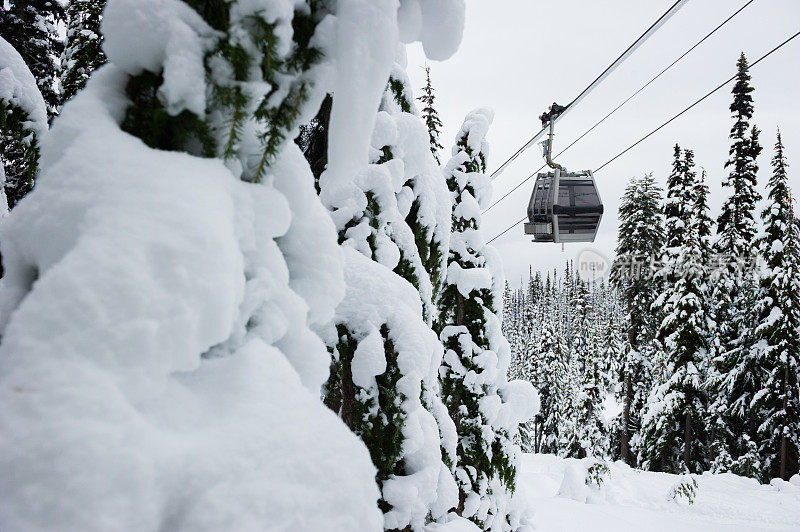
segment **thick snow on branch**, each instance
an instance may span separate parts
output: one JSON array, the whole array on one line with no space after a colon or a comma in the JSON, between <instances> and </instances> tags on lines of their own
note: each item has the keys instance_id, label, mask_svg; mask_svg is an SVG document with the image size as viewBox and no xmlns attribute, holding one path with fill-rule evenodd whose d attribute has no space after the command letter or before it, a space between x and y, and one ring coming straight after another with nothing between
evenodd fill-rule
<instances>
[{"instance_id":1,"label":"thick snow on branch","mask_svg":"<svg viewBox=\"0 0 800 532\"><path fill-rule=\"evenodd\" d=\"M0 37L0 99L5 101L25 111L29 121L26 127L41 137L47 130L47 115L45 103L36 83L36 80L20 55L6 40Z\"/></svg>"},{"instance_id":2,"label":"thick snow on branch","mask_svg":"<svg viewBox=\"0 0 800 532\"><path fill-rule=\"evenodd\" d=\"M102 30L105 36L102 48L111 62L129 74L136 75L145 70L163 75L164 83L159 92L159 97L172 115L187 109L200 116L205 115L205 100L206 90L203 58L215 33L198 14L185 3L177 0L117 0L108 3L102 22Z\"/></svg>"},{"instance_id":3,"label":"thick snow on branch","mask_svg":"<svg viewBox=\"0 0 800 532\"><path fill-rule=\"evenodd\" d=\"M337 310L337 319L349 326L360 341L352 362L353 382L359 386L376 391L375 377L386 370L386 353L378 328L385 324L397 355L396 363L402 376L397 383L397 391L404 397L402 408L406 415L402 430L405 474L388 479L383 483L383 497L394 508L384 515L385 527L391 529L412 525L416 530L421 528L432 507L436 510L434 517L439 518L458 503L457 488L449 471L442 462L439 427L435 415L428 411L421 398L424 387L429 389L435 385L444 350L435 333L422 321L422 307L418 292L389 269L366 257L354 249L345 247L345 264L346 296ZM451 422L444 436L454 444L455 430Z\"/></svg>"},{"instance_id":4,"label":"thick snow on branch","mask_svg":"<svg viewBox=\"0 0 800 532\"><path fill-rule=\"evenodd\" d=\"M459 46L462 38L465 14L465 0L401 0L400 8L398 14L398 20L400 27L400 37L405 44L420 40L426 55L429 59L441 61L449 58L455 53Z\"/></svg>"},{"instance_id":5,"label":"thick snow on branch","mask_svg":"<svg viewBox=\"0 0 800 532\"><path fill-rule=\"evenodd\" d=\"M251 529L256 528L336 530L368 529L380 526L373 466L363 445L318 399L318 389L329 364L323 343L305 326L308 303L289 287L290 271L274 238L287 234L294 202L273 187L240 182L218 161L151 149L117 128L124 109L125 74L111 65L94 76L84 90L68 104L43 146L44 166L37 188L2 226L3 257L7 268L1 291L3 341L0 350L0 494L0 521L10 529ZM277 168L311 184L311 174L286 165Z\"/></svg>"}]
</instances>

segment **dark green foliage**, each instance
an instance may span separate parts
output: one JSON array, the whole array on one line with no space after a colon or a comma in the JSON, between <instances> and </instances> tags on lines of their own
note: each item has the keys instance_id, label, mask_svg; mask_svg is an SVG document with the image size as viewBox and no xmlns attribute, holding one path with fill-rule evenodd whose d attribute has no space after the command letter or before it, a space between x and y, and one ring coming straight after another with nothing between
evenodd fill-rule
<instances>
[{"instance_id":1,"label":"dark green foliage","mask_svg":"<svg viewBox=\"0 0 800 532\"><path fill-rule=\"evenodd\" d=\"M61 100L56 89L59 67L57 62L63 51L63 44L58 35L58 25L65 23L65 12L62 4L54 0L5 0L0 6L0 35L18 51L29 68L35 79L46 104L49 119L57 115Z\"/></svg>"},{"instance_id":2,"label":"dark green foliage","mask_svg":"<svg viewBox=\"0 0 800 532\"><path fill-rule=\"evenodd\" d=\"M754 213L756 204L761 198L756 189L756 176L758 169L756 159L763 149L758 142L759 130L754 126L750 128L750 120L753 114L753 99L751 94L754 90L750 83L749 66L743 52L737 62L738 73L733 90L734 100L729 108L735 121L729 133L733 143L729 151L731 158L725 163L725 168L730 168L730 174L723 182L723 186L731 188L731 196L724 202L721 214L718 219L718 232L721 236L720 247L722 251L737 255L747 253L751 248L756 231Z\"/></svg>"},{"instance_id":3,"label":"dark green foliage","mask_svg":"<svg viewBox=\"0 0 800 532\"><path fill-rule=\"evenodd\" d=\"M753 307L756 289L751 270L755 258L754 239L757 229L754 218L756 204L761 198L756 190L757 158L762 149L758 141L759 130L749 124L753 114L753 102L748 63L743 53L737 63L738 72L730 108L734 122L730 132L731 146L726 166L730 173L723 181L723 187L730 189L730 196L724 201L718 221L718 237L715 249L723 266L715 279L713 297L716 323L715 340L718 350L711 379L712 393L711 423L715 428L714 448L731 462L730 470L742 474L752 474L756 458L753 454L757 428L761 421L750 408L754 396L762 387L761 377L754 367L752 358L747 355L754 342L753 333L756 318Z\"/></svg>"},{"instance_id":4,"label":"dark green foliage","mask_svg":"<svg viewBox=\"0 0 800 532\"><path fill-rule=\"evenodd\" d=\"M2 132L2 141L0 145L4 151L2 159L4 164L5 178L5 190L9 208L13 208L33 187L38 170L39 158L38 140L36 134L27 127L28 115L22 108L0 99L0 132Z\"/></svg>"},{"instance_id":5,"label":"dark green foliage","mask_svg":"<svg viewBox=\"0 0 800 532\"><path fill-rule=\"evenodd\" d=\"M319 110L310 123L302 125L300 129L300 133L295 141L300 148L309 164L315 179L315 185L319 193L319 179L327 165L328 137L328 129L332 104L332 97L329 93L324 99Z\"/></svg>"},{"instance_id":6,"label":"dark green foliage","mask_svg":"<svg viewBox=\"0 0 800 532\"><path fill-rule=\"evenodd\" d=\"M251 180L258 181L263 177L265 170L274 160L282 143L296 126L302 107L310 96L310 81L299 74L307 71L322 58L322 51L316 47L310 46L309 42L320 19L319 9L312 9L308 14L298 9L293 20L294 38L296 46L283 63L274 53L277 42L273 26L258 18L255 25L258 29L253 36L262 53L261 67L263 78L272 86L272 90L261 100L254 113L255 118L264 122L267 126L260 136L263 151L257 166L252 172ZM281 87L277 77L288 73L295 74L287 94L277 106L271 101L272 97ZM311 2L318 5L322 2Z\"/></svg>"},{"instance_id":7,"label":"dark green foliage","mask_svg":"<svg viewBox=\"0 0 800 532\"><path fill-rule=\"evenodd\" d=\"M180 149L193 153L230 159L238 156L239 146L246 122L252 120L258 124L260 153L256 161L243 168L242 180L257 182L262 179L267 169L274 161L283 143L298 126L299 117L310 96L312 79L305 74L322 58L322 51L309 44L318 24L330 10L325 0L312 0L306 5L299 5L292 21L293 32L290 52L284 56L278 56L276 25L258 16L250 16L235 27L231 27L228 10L230 4L224 0L190 0L189 5L206 18L209 25L223 33L206 57L207 82L210 88L209 111L218 111L224 117L222 122L205 122L185 111L176 116L169 115L157 97L162 81L160 73L150 73L131 81L128 91L135 105L129 107L125 120L126 130L146 140L149 145L163 149ZM256 102L246 87L249 82L266 83L272 88ZM220 75L214 75L215 69L232 73L232 78L219 83ZM283 96L276 101L275 95L280 91ZM165 135L156 128L171 131ZM212 150L211 137L216 139Z\"/></svg>"},{"instance_id":8,"label":"dark green foliage","mask_svg":"<svg viewBox=\"0 0 800 532\"><path fill-rule=\"evenodd\" d=\"M405 85L403 81L391 76L388 83L390 91L394 100L403 112L412 113L413 107L413 102L408 99L405 89Z\"/></svg>"},{"instance_id":9,"label":"dark green foliage","mask_svg":"<svg viewBox=\"0 0 800 532\"><path fill-rule=\"evenodd\" d=\"M423 95L417 98L424 104L421 114L426 124L429 134L430 149L438 164L441 162L439 156L439 150L443 148L439 140L441 129L443 125L434 106L435 98L430 76L430 68L425 66L426 76L426 84L423 90Z\"/></svg>"},{"instance_id":10,"label":"dark green foliage","mask_svg":"<svg viewBox=\"0 0 800 532\"><path fill-rule=\"evenodd\" d=\"M62 92L60 96L62 104L71 98L84 86L90 75L96 69L108 61L101 47L102 39L100 32L100 23L107 0L71 0L66 9L67 26L66 45L61 59L62 71L61 80Z\"/></svg>"},{"instance_id":11,"label":"dark green foliage","mask_svg":"<svg viewBox=\"0 0 800 532\"><path fill-rule=\"evenodd\" d=\"M333 352L333 360L330 377L324 389L324 400L327 406L338 413L347 426L362 439L370 452L374 464L377 470L376 479L380 485L393 475L404 475L403 467L401 462L403 437L401 432L405 417L401 405L405 398L397 389L397 383L401 376L397 363L397 353L389 336L389 329L385 323L379 328L383 341L387 364L386 372L376 376L377 394L355 385L352 380L351 364L360 339L355 338L344 324L338 324L337 329L339 341ZM383 512L391 511L391 506L382 499L379 503Z\"/></svg>"},{"instance_id":12,"label":"dark green foliage","mask_svg":"<svg viewBox=\"0 0 800 532\"><path fill-rule=\"evenodd\" d=\"M677 249L684 241L689 228L687 224L692 209L691 200L693 191L690 184L694 182L695 172L691 169L694 165L692 151L687 149L684 153L684 159L681 159L681 148L676 143L674 150L673 170L667 180L667 192L663 212L665 220L665 244L669 253L669 249Z\"/></svg>"},{"instance_id":13,"label":"dark green foliage","mask_svg":"<svg viewBox=\"0 0 800 532\"><path fill-rule=\"evenodd\" d=\"M797 229L786 169L787 165L779 131L772 162L773 172L768 185L769 203L762 213L765 231L759 242L766 268L761 276L756 307L758 322L755 333L756 343L748 356L754 358L756 369L763 377L762 391L755 398L751 407L760 424L756 435L759 455L762 459L759 475L765 482L775 477L787 480L798 471L800 455L800 387L798 380L800 365L800 254L800 234Z\"/></svg>"},{"instance_id":14,"label":"dark green foliage","mask_svg":"<svg viewBox=\"0 0 800 532\"><path fill-rule=\"evenodd\" d=\"M443 258L442 247L439 241L431 238L426 229L420 222L418 217L418 213L420 206L419 200L415 199L407 216L406 221L413 232L415 236L415 241L423 267L429 274L433 289L433 301L437 301L443 282L442 259ZM426 322L429 316L425 316Z\"/></svg>"},{"instance_id":15,"label":"dark green foliage","mask_svg":"<svg viewBox=\"0 0 800 532\"><path fill-rule=\"evenodd\" d=\"M58 113L60 101L55 87L59 68L54 58L59 57L63 46L58 37L57 24L64 21L64 11L61 4L53 0L7 0L0 5L0 36L16 49L30 70L45 101L49 120ZM24 110L4 102L0 112L0 159L5 175L5 189L10 209L14 207L33 187L38 169L39 152L37 139L29 136L30 132L21 124L29 118Z\"/></svg>"},{"instance_id":16,"label":"dark green foliage","mask_svg":"<svg viewBox=\"0 0 800 532\"><path fill-rule=\"evenodd\" d=\"M214 29L218 31L227 31L229 24L229 5L232 0L183 0L187 4L200 14L205 21Z\"/></svg>"},{"instance_id":17,"label":"dark green foliage","mask_svg":"<svg viewBox=\"0 0 800 532\"><path fill-rule=\"evenodd\" d=\"M184 110L176 116L169 114L156 94L163 81L162 75L145 71L129 79L126 89L127 95L131 102L121 126L123 130L139 138L151 148L170 151L185 151L192 154L207 157L217 157L216 145L210 129L207 123L188 110Z\"/></svg>"},{"instance_id":18,"label":"dark green foliage","mask_svg":"<svg viewBox=\"0 0 800 532\"><path fill-rule=\"evenodd\" d=\"M662 193L651 174L639 179L633 179L627 187L619 210L620 224L616 252L617 257L612 267L611 282L619 292L626 310L627 340L618 374L617 396L623 405L623 412L612 439L618 440L620 444L619 457L630 465L635 464L629 441L638 430L645 400L650 390L651 378L648 355L659 324L659 315L652 309L659 289L653 273L663 251L664 237L661 197Z\"/></svg>"}]
</instances>

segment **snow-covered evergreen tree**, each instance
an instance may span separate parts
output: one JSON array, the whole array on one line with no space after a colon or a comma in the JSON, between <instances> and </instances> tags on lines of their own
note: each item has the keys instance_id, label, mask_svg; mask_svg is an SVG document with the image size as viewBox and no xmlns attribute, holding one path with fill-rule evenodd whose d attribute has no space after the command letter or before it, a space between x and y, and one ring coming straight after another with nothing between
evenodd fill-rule
<instances>
[{"instance_id":1,"label":"snow-covered evergreen tree","mask_svg":"<svg viewBox=\"0 0 800 532\"><path fill-rule=\"evenodd\" d=\"M725 201L717 221L716 262L720 266L715 273L713 292L714 310L716 325L714 338L716 354L710 385L712 391L710 424L715 428L714 454L720 457L720 468L727 470L722 464L731 463L730 470L749 476L756 474L758 458L755 446L755 433L760 420L750 408L754 395L763 387L758 373L753 371L755 362L750 355L755 323L755 316L752 303L755 297L755 281L751 269L755 259L754 238L756 234L755 208L760 196L756 189L757 158L762 149L758 141L759 130L749 124L753 114L753 102L748 63L743 53L737 63L738 71L730 109L734 122L730 134L731 141L730 159L725 163L730 172L723 182L723 187L730 189L730 195Z\"/></svg>"},{"instance_id":2,"label":"snow-covered evergreen tree","mask_svg":"<svg viewBox=\"0 0 800 532\"><path fill-rule=\"evenodd\" d=\"M693 153L689 150L684 151L684 159L680 160L680 150L676 145L674 171L669 180L665 211L667 248L664 268L658 273L666 279L664 290L655 304L664 317L658 332L658 339L663 342L663 359L659 361L663 367L655 376L653 386L642 421L642 440L639 446L639 459L645 469L672 472L701 472L705 469L706 451L705 444L706 396L703 389L708 333L709 316L705 304L706 271L703 265L701 233L708 233L708 227L700 228L700 223L707 222L707 215L697 216L697 202L706 205L706 198L695 198L694 193L698 190L696 173L693 169Z\"/></svg>"},{"instance_id":3,"label":"snow-covered evergreen tree","mask_svg":"<svg viewBox=\"0 0 800 532\"><path fill-rule=\"evenodd\" d=\"M627 463L634 464L634 456L631 450L631 440L636 439L644 403L650 390L650 348L658 326L658 320L651 307L657 296L657 285L654 281L653 272L661 255L664 241L661 208L661 191L651 174L639 179L632 179L625 191L619 211L620 223L615 261L612 268L611 279L614 286L618 289L624 306L627 335L624 357L619 369L617 391L618 401L624 405L618 428L620 447L618 456Z\"/></svg>"},{"instance_id":4,"label":"snow-covered evergreen tree","mask_svg":"<svg viewBox=\"0 0 800 532\"><path fill-rule=\"evenodd\" d=\"M603 458L607 451L607 432L602 410L602 405L606 390L604 374L598 352L593 348L592 335L595 331L591 326L593 311L590 307L588 287L582 279L575 279L575 290L571 306L574 310L573 321L573 332L574 338L569 361L568 379L571 389L569 394L559 396L558 401L567 403L565 417L562 421L560 444L560 454L567 457L582 458L589 456Z\"/></svg>"},{"instance_id":5,"label":"snow-covered evergreen tree","mask_svg":"<svg viewBox=\"0 0 800 532\"><path fill-rule=\"evenodd\" d=\"M508 382L506 375L510 362L509 344L502 335L499 316L503 281L499 258L494 249L484 244L480 233L481 211L490 202L491 186L485 173L487 151L486 134L493 118L492 110L481 108L468 114L457 136L452 157L444 168L452 204L452 232L446 280L439 303L440 310L438 327L446 350L441 371L442 397L455 423L458 434L456 476L459 488L458 514L468 518L483 529L496 531L515 530L520 526L519 517L513 510L511 501L516 485L519 450L512 440L519 424L535 414L535 392L529 383L521 381Z\"/></svg>"},{"instance_id":6,"label":"snow-covered evergreen tree","mask_svg":"<svg viewBox=\"0 0 800 532\"><path fill-rule=\"evenodd\" d=\"M107 0L70 0L66 9L66 41L61 59L61 73L60 78L61 90L60 97L62 104L72 97L84 86L92 71L108 61L101 47L102 39L100 32L100 23Z\"/></svg>"},{"instance_id":7,"label":"snow-covered evergreen tree","mask_svg":"<svg viewBox=\"0 0 800 532\"><path fill-rule=\"evenodd\" d=\"M217 529L368 530L423 525L436 502L442 515L450 509L437 421L421 408L413 408L403 437L403 467L390 490L377 490L373 460L361 442L318 398L332 360L319 334L330 333L327 325L350 309L375 326L355 354L368 360L353 377L369 391L371 364L396 349L404 379L386 412L389 417L401 391L410 405L420 405L435 388L441 344L423 320L421 293L387 268L339 246L337 228L315 190L313 174L294 142L300 124L311 119L328 92L339 96L331 111L329 165L333 182L353 182L356 168L369 174L368 151L377 108L390 71L399 34L396 2L368 0L341 2L112 0L103 14L104 48L111 64L93 73L85 88L67 103L43 147L42 180L3 225L3 256L7 269L0 292L0 404L0 477L15 479L3 485L3 525L15 530L96 529L99 523L123 529ZM458 40L439 26L463 13L463 4L446 2L424 22L437 39L424 45L440 60L451 54ZM377 506L380 497L394 501L399 514L393 525ZM423 123L419 122L419 151L432 160ZM388 178L404 176L400 159L382 174ZM357 195L332 195L342 201L359 201Z\"/></svg>"},{"instance_id":8,"label":"snow-covered evergreen tree","mask_svg":"<svg viewBox=\"0 0 800 532\"><path fill-rule=\"evenodd\" d=\"M503 331L511 339L512 363L510 375L530 381L539 392L541 407L538 415L520 427L519 441L525 451L574 456L619 457L619 427L612 433L609 426L620 423L615 411L613 420L607 420L608 394L618 392L622 385L620 369L624 361L625 329L620 303L615 290L603 281L589 285L575 276L568 261L564 271L574 278L568 281L548 272L543 283L541 272L529 273L529 281L506 297L517 305L516 316L504 313ZM649 390L644 386L636 386L637 401L643 402ZM571 334L572 349L567 347L567 333ZM569 301L565 294L571 290L572 295ZM564 311L572 306L570 314Z\"/></svg>"},{"instance_id":9,"label":"snow-covered evergreen tree","mask_svg":"<svg viewBox=\"0 0 800 532\"><path fill-rule=\"evenodd\" d=\"M756 189L756 176L758 169L756 160L762 149L758 141L759 130L750 124L753 114L753 99L751 94L754 89L750 83L749 65L743 52L737 62L737 73L736 82L732 90L734 100L730 107L731 114L735 120L730 133L733 143L729 151L730 157L724 168L730 168L730 173L723 182L723 186L731 189L731 194L723 204L722 211L718 219L719 250L730 253L735 257L744 257L752 253L753 241L757 231L754 212L756 203L761 199Z\"/></svg>"},{"instance_id":10,"label":"snow-covered evergreen tree","mask_svg":"<svg viewBox=\"0 0 800 532\"><path fill-rule=\"evenodd\" d=\"M569 384L566 347L556 322L551 316L546 316L539 326L541 330L537 346L531 354L526 378L535 386L540 395L540 410L535 419L535 452L557 454L559 449L561 418L568 401L564 401Z\"/></svg>"},{"instance_id":11,"label":"snow-covered evergreen tree","mask_svg":"<svg viewBox=\"0 0 800 532\"><path fill-rule=\"evenodd\" d=\"M772 161L773 173L768 183L769 203L762 213L764 233L759 236L758 243L764 262L756 302L758 321L752 355L757 363L756 371L763 376L763 387L754 397L748 408L760 423L757 430L758 452L762 460L759 476L765 481L778 477L786 480L798 471L798 460L800 448L800 402L798 380L800 365L800 236L795 223L791 194L788 184L787 165L779 130Z\"/></svg>"},{"instance_id":12,"label":"snow-covered evergreen tree","mask_svg":"<svg viewBox=\"0 0 800 532\"><path fill-rule=\"evenodd\" d=\"M424 105L420 114L424 120L428 130L430 147L432 153L437 163L440 163L439 150L443 149L439 139L441 131L443 125L434 106L435 100L434 90L432 86L430 75L430 69L427 65L425 68L426 74L426 86L422 89L423 94L418 98Z\"/></svg>"},{"instance_id":13,"label":"snow-covered evergreen tree","mask_svg":"<svg viewBox=\"0 0 800 532\"><path fill-rule=\"evenodd\" d=\"M15 85L18 91L22 81L18 75L2 81L6 89L3 98L6 102L0 112L0 157L5 173L5 192L11 209L32 189L38 170L38 141L45 130L39 129L34 137L29 134L39 126L25 125L29 120L39 125L39 117L31 115L32 107L38 107L38 102L43 98L48 122L57 113L60 102L56 90L58 71L57 59L61 52L62 44L59 39L57 25L64 20L63 6L58 2L49 0L9 0L0 5L0 36L9 45L4 47L3 55L8 55L7 48L14 49L22 59L22 64L32 75L39 94L34 94L28 86L25 90L26 94L21 96L31 102L28 106L19 105L20 93L16 93L17 105L10 105L13 97L8 88Z\"/></svg>"},{"instance_id":14,"label":"snow-covered evergreen tree","mask_svg":"<svg viewBox=\"0 0 800 532\"><path fill-rule=\"evenodd\" d=\"M58 60L63 50L63 43L58 33L58 26L65 22L65 13L62 3L52 0L5 0L0 7L0 35L17 50L32 73L47 106L48 120L57 114L61 102L57 90L57 83L59 72Z\"/></svg>"},{"instance_id":15,"label":"snow-covered evergreen tree","mask_svg":"<svg viewBox=\"0 0 800 532\"><path fill-rule=\"evenodd\" d=\"M405 48L399 47L379 104L368 153L370 164L351 177L346 194L337 195L329 172L322 173L319 186L338 228L340 242L345 251L347 295L334 318L335 329L326 338L334 360L324 392L325 401L366 444L377 470L377 479L382 491L381 505L386 529L421 529L428 521L446 518L449 510L458 506L457 487L452 475L456 464L455 427L439 395L438 371L444 350L432 328L437 309L435 304L444 276L450 226L450 207L446 183L429 149L426 127L418 115L407 80ZM332 111L338 103L334 93Z\"/></svg>"},{"instance_id":16,"label":"snow-covered evergreen tree","mask_svg":"<svg viewBox=\"0 0 800 532\"><path fill-rule=\"evenodd\" d=\"M47 117L45 103L34 78L21 56L10 43L0 37L0 146L3 150L0 157L4 171L3 192L6 208L13 208L20 199L32 188L39 166L39 139L47 130Z\"/></svg>"}]
</instances>

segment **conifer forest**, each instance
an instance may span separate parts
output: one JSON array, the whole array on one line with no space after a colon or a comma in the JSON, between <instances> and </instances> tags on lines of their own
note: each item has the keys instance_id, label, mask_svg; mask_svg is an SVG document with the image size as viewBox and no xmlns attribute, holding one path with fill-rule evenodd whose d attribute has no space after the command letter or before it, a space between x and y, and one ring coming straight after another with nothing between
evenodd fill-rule
<instances>
[{"instance_id":1,"label":"conifer forest","mask_svg":"<svg viewBox=\"0 0 800 532\"><path fill-rule=\"evenodd\" d=\"M800 163L800 5L795 0L507 1L442 0L3 0L0 14L0 531L288 531L515 532L551 531L800 530L800 175L793 167Z\"/></svg>"}]
</instances>

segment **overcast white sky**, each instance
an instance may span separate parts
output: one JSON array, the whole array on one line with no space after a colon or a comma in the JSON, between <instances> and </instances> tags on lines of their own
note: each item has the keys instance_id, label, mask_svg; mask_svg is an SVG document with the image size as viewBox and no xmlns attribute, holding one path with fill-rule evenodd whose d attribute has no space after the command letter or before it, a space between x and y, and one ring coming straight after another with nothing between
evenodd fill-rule
<instances>
[{"instance_id":1,"label":"overcast white sky","mask_svg":"<svg viewBox=\"0 0 800 532\"><path fill-rule=\"evenodd\" d=\"M553 100L566 105L672 4L675 0L469 0L464 39L457 54L446 62L429 62L437 99L436 106L445 125L441 142L448 153L465 114L474 107L489 106L495 110L495 120L488 137L491 146L489 169L493 170L541 127L538 117ZM800 0L757 0L745 10L559 159L568 169L594 169L732 75L741 50L753 61L800 29ZM729 146L731 84L595 175L606 212L595 244L567 244L563 253L557 244L533 244L520 225L493 243L503 257L508 281L517 286L531 263L535 269L563 268L564 262L588 247L611 258L615 246L619 200L629 179L652 171L663 187L669 171L674 143L695 150L696 163L708 171L712 216L716 217L726 193L720 188ZM555 147L557 153L747 1L747 0L691 0L602 84L557 124ZM755 104L754 123L761 129L764 151L760 158L759 188L762 192L770 173L776 127L780 126L788 160L791 186L800 197L800 36L751 70ZM533 180L484 215L483 228L487 240L525 215ZM500 197L544 162L536 145L513 163L494 183L494 198ZM409 72L416 94L423 85L425 58L419 46L409 46Z\"/></svg>"}]
</instances>

